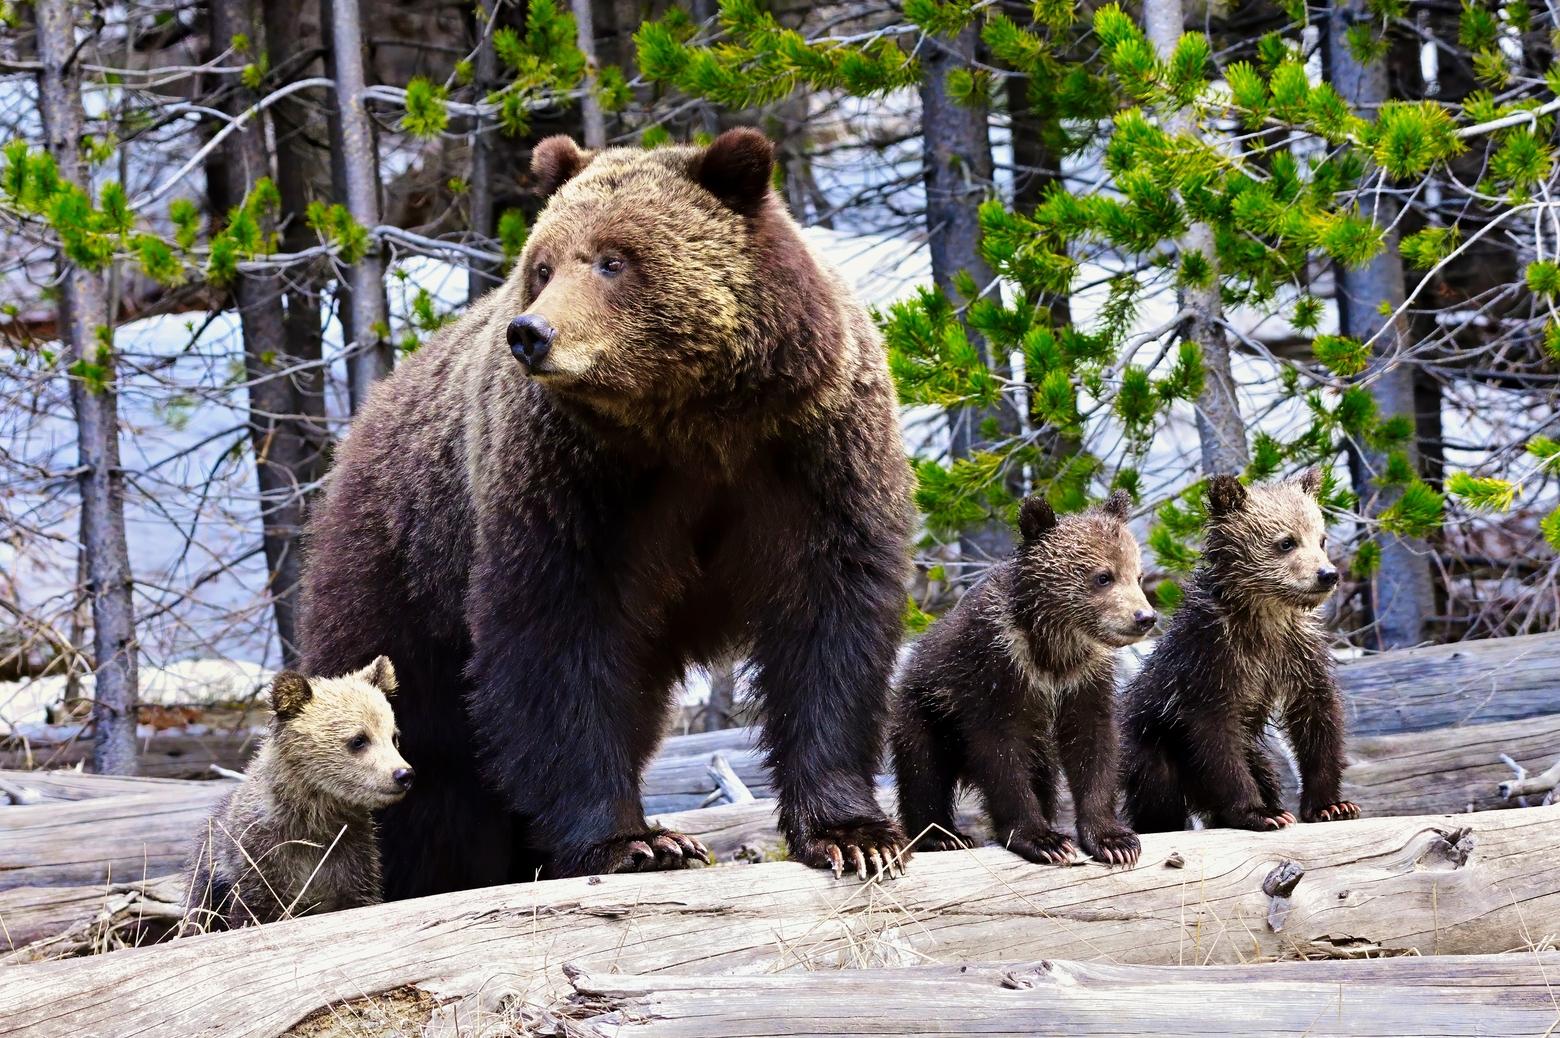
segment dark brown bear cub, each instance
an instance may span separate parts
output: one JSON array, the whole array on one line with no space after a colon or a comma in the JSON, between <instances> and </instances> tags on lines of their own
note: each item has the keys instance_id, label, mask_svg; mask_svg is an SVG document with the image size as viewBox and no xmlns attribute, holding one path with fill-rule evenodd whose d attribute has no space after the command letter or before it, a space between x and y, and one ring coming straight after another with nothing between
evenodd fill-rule
<instances>
[{"instance_id":1,"label":"dark brown bear cub","mask_svg":"<svg viewBox=\"0 0 1560 1038\"><path fill-rule=\"evenodd\" d=\"M793 857L835 871L897 856L904 838L876 804L874 784L908 578L909 478L886 355L867 311L805 239L771 188L772 144L754 130L730 130L706 147L579 149L565 137L543 140L532 159L535 178L549 198L510 277L383 379L353 423L310 524L302 633L308 669L337 674L382 653L396 653L406 756L418 770L417 788L382 816L387 899L549 876L688 867L707 857L698 841L647 823L640 779L666 729L676 686L689 667L741 653L750 662L783 830Z\"/></svg>"},{"instance_id":2,"label":"dark brown bear cub","mask_svg":"<svg viewBox=\"0 0 1560 1038\"><path fill-rule=\"evenodd\" d=\"M1295 480L1247 488L1231 475L1210 480L1205 554L1185 600L1150 659L1128 689L1124 712L1127 817L1139 832L1180 830L1193 812L1214 826L1270 831L1292 824L1295 818L1281 805L1279 782L1263 745L1265 727L1274 720L1287 732L1302 778L1300 816L1305 822L1356 818L1360 808L1339 798L1343 760L1343 713L1325 637L1315 611L1338 584L1338 573L1325 552L1325 522L1317 500L1323 479L1314 468Z\"/></svg>"},{"instance_id":3,"label":"dark brown bear cub","mask_svg":"<svg viewBox=\"0 0 1560 1038\"><path fill-rule=\"evenodd\" d=\"M1138 838L1116 818L1117 740L1114 711L1114 650L1142 639L1157 620L1139 585L1141 552L1126 524L1130 499L1119 491L1101 506L1059 519L1039 496L1024 500L1020 515L1022 541L1013 559L997 567L915 645L897 703L892 738L902 823L923 849L954 849L970 842L954 827L953 802L956 784L966 782L981 793L998 842L1034 863L1064 863L1075 853L1068 836L1053 829L1058 764L1066 774L1076 809L1078 842L1089 855L1111 864L1135 864L1140 850Z\"/></svg>"}]
</instances>

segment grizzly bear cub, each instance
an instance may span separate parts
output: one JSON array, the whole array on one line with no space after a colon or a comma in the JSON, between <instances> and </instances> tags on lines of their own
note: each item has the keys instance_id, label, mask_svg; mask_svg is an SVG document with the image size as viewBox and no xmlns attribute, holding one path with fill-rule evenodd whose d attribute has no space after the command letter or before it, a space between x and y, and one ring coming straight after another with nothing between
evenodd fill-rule
<instances>
[{"instance_id":1,"label":"grizzly bear cub","mask_svg":"<svg viewBox=\"0 0 1560 1038\"><path fill-rule=\"evenodd\" d=\"M187 865L189 926L198 929L223 929L380 902L380 862L371 812L399 801L413 785L413 771L397 750L398 734L388 696L396 690L395 672L388 658L380 656L362 670L332 680L285 671L277 675L270 686L275 718L241 785L221 800L196 841Z\"/></svg>"},{"instance_id":2,"label":"grizzly bear cub","mask_svg":"<svg viewBox=\"0 0 1560 1038\"><path fill-rule=\"evenodd\" d=\"M1274 831L1296 821L1281 803L1279 782L1263 745L1265 726L1275 720L1285 729L1294 751L1302 783L1300 818L1308 822L1357 818L1359 807L1339 797L1343 762L1343 713L1326 639L1315 612L1338 584L1339 573L1326 555L1326 525L1318 503L1322 474L1313 468L1295 480L1246 488L1233 476L1215 476L1209 483L1205 553L1189 592L1152 656L1127 691L1124 711L1127 817L1138 832L1181 830L1194 812L1212 826Z\"/></svg>"},{"instance_id":3,"label":"grizzly bear cub","mask_svg":"<svg viewBox=\"0 0 1560 1038\"><path fill-rule=\"evenodd\" d=\"M1116 818L1117 740L1114 712L1114 650L1142 639L1157 620L1139 585L1141 552L1126 524L1131 499L1120 490L1103 505L1059 519L1045 500L1032 495L1021 504L1021 543L1012 559L997 567L915 645L897 701L891 736L902 822L925 850L950 850L970 843L954 826L953 801L956 784L966 782L981 793L998 842L1032 862L1062 864L1076 853L1068 836L1053 829L1058 764L1065 771L1076 809L1078 842L1089 855L1108 864L1134 865L1141 849L1137 837Z\"/></svg>"}]
</instances>

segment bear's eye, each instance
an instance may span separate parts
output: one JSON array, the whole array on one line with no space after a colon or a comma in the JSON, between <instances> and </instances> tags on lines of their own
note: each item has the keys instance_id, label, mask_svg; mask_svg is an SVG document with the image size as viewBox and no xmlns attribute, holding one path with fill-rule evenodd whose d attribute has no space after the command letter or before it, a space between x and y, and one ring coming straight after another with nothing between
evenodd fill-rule
<instances>
[{"instance_id":1,"label":"bear's eye","mask_svg":"<svg viewBox=\"0 0 1560 1038\"><path fill-rule=\"evenodd\" d=\"M351 753L357 754L363 752L368 747L370 740L366 733L359 733L348 741L347 747Z\"/></svg>"},{"instance_id":2,"label":"bear's eye","mask_svg":"<svg viewBox=\"0 0 1560 1038\"><path fill-rule=\"evenodd\" d=\"M604 256L598 262L598 269L601 274L610 277L620 274L626 266L626 261L620 256Z\"/></svg>"},{"instance_id":3,"label":"bear's eye","mask_svg":"<svg viewBox=\"0 0 1560 1038\"><path fill-rule=\"evenodd\" d=\"M1319 547L1322 549L1326 549L1327 539L1325 534L1321 536L1319 543Z\"/></svg>"},{"instance_id":4,"label":"bear's eye","mask_svg":"<svg viewBox=\"0 0 1560 1038\"><path fill-rule=\"evenodd\" d=\"M1114 578L1111 573L1102 571L1094 576L1093 580L1094 584L1099 587L1106 587L1113 583Z\"/></svg>"},{"instance_id":5,"label":"bear's eye","mask_svg":"<svg viewBox=\"0 0 1560 1038\"><path fill-rule=\"evenodd\" d=\"M546 285L549 281L553 270L547 264L540 264L536 269L536 276L539 284Z\"/></svg>"},{"instance_id":6,"label":"bear's eye","mask_svg":"<svg viewBox=\"0 0 1560 1038\"><path fill-rule=\"evenodd\" d=\"M1292 551L1297 547L1297 543L1294 537L1290 536L1284 538L1278 542L1277 548L1280 553L1286 554Z\"/></svg>"}]
</instances>

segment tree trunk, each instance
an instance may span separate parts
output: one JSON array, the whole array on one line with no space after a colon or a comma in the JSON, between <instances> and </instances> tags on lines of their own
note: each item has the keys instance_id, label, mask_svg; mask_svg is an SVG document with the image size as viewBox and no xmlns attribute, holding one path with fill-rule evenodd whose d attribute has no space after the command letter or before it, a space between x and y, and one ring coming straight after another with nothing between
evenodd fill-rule
<instances>
[{"instance_id":1,"label":"tree trunk","mask_svg":"<svg viewBox=\"0 0 1560 1038\"><path fill-rule=\"evenodd\" d=\"M379 174L374 130L362 97L366 86L359 0L323 0L327 15L332 76L336 87L335 117L332 122L333 154L338 196L344 197L352 219L371 233L380 223ZM388 339L388 312L384 282L384 258L379 243L374 238L364 256L351 266L348 276L348 306L341 315L348 351L349 395L353 414L360 410L374 384L393 369L393 351Z\"/></svg>"},{"instance_id":2,"label":"tree trunk","mask_svg":"<svg viewBox=\"0 0 1560 1038\"><path fill-rule=\"evenodd\" d=\"M296 607L302 571L300 545L307 488L318 478L319 456L303 400L289 370L297 363L289 354L280 279L241 274L232 294L240 315L249 401L249 433L257 471L262 535L268 573L266 591L271 597L284 665L291 665L297 658ZM259 181L272 176L263 116L254 118L226 139L222 166L229 202L239 206ZM250 53L238 55L237 61L256 58L264 34L252 0L212 0L210 10L213 51L221 52L240 34L250 40ZM257 103L257 94L233 77L223 81L221 110L235 117ZM256 214L262 236L274 235L276 225L269 211Z\"/></svg>"},{"instance_id":3,"label":"tree trunk","mask_svg":"<svg viewBox=\"0 0 1560 1038\"><path fill-rule=\"evenodd\" d=\"M470 231L473 244L485 249L495 236L496 218L493 186L494 143L491 137L497 127L481 116L474 116L471 128L471 171L468 189ZM485 4L477 4L474 21L478 39L474 64L475 101L481 102L493 87L497 77L497 61L492 39L492 14ZM500 277L495 267L469 259L467 299L469 305L497 284Z\"/></svg>"},{"instance_id":4,"label":"tree trunk","mask_svg":"<svg viewBox=\"0 0 1560 1038\"><path fill-rule=\"evenodd\" d=\"M905 878L877 888L790 863L584 878L486 888L318 916L277 925L194 937L139 951L7 968L0 990L0 1034L43 1038L109 1031L142 1035L278 1035L315 1011L352 1013L343 1003L412 987L469 1015L511 995L515 1013L544 1011L570 992L562 964L600 976L610 972L757 976L849 967L1075 958L1145 965L1244 964L1254 959L1353 958L1416 954L1470 955L1502 952L1560 930L1560 894L1548 865L1560 852L1560 806L1472 816L1360 820L1265 833L1216 830L1146 836L1140 865L1132 869L1037 867L999 848L918 856Z\"/></svg>"},{"instance_id":5,"label":"tree trunk","mask_svg":"<svg viewBox=\"0 0 1560 1038\"><path fill-rule=\"evenodd\" d=\"M1336 267L1339 324L1342 333L1365 342L1375 337L1373 364L1367 374L1379 414L1384 418L1397 415L1416 416L1414 367L1395 358L1410 343L1407 317L1395 317L1389 328L1382 310L1395 314L1407 296L1395 225L1399 207L1390 189L1366 193L1360 200L1361 210L1372 214L1377 225L1388 229L1383 250L1363 268ZM1404 539L1380 530L1381 556L1369 590L1367 605L1378 649L1406 647L1424 641L1426 618L1433 614L1435 598L1427 547L1421 541ZM1362 118L1372 119L1379 106L1390 99L1387 69L1383 61L1363 66L1351 51L1346 35L1351 26L1369 21L1368 0L1343 0L1331 9L1325 36L1331 83ZM1375 519L1399 497L1397 489L1377 487L1372 481L1386 469L1387 453L1364 444L1351 450L1354 487L1366 515ZM1415 473L1419 471L1420 460L1416 435L1403 448Z\"/></svg>"},{"instance_id":6,"label":"tree trunk","mask_svg":"<svg viewBox=\"0 0 1560 1038\"><path fill-rule=\"evenodd\" d=\"M605 116L597 93L598 79L597 70L598 66L592 0L571 0L571 7L576 24L578 48L585 57L586 69L582 84L581 111L585 147L592 149L600 149L606 146Z\"/></svg>"},{"instance_id":7,"label":"tree trunk","mask_svg":"<svg viewBox=\"0 0 1560 1038\"><path fill-rule=\"evenodd\" d=\"M1120 1038L1162 1038L1166 1035L1408 1038L1493 1035L1543 1037L1553 1031L1556 1012L1547 980L1560 970L1560 952L1546 951L1532 954L1223 966L1148 967L1046 959L1034 962L980 965L917 965L904 968L729 977L567 972L582 1009L573 1019L572 1034L638 1038L820 1038L860 1034L925 1034L930 1022L941 1032L993 1035L1111 1035Z\"/></svg>"},{"instance_id":8,"label":"tree trunk","mask_svg":"<svg viewBox=\"0 0 1560 1038\"><path fill-rule=\"evenodd\" d=\"M1180 306L1186 313L1186 336L1201 347L1205 384L1197 400L1197 424L1201 445L1202 468L1205 475L1241 473L1250 460L1231 367L1230 349L1223 323L1218 264L1212 228L1204 222L1192 223L1178 244L1183 255L1201 254L1209 276L1201 283L1186 285L1180 290ZM1145 0L1143 7L1146 34L1161 59L1168 60L1185 30L1182 0ZM1164 127L1169 134L1193 138L1200 136L1194 112L1186 108L1169 114Z\"/></svg>"},{"instance_id":9,"label":"tree trunk","mask_svg":"<svg viewBox=\"0 0 1560 1038\"><path fill-rule=\"evenodd\" d=\"M736 674L736 663L728 660L712 667L709 672L710 694L703 717L703 731L709 732L726 729L734 725Z\"/></svg>"},{"instance_id":10,"label":"tree trunk","mask_svg":"<svg viewBox=\"0 0 1560 1038\"><path fill-rule=\"evenodd\" d=\"M60 328L66 363L97 368L95 376L71 375L70 395L77 426L81 532L93 625L93 770L107 774L134 774L136 766L135 749L137 667L132 579L124 520L124 489L119 457L117 406L117 361L107 309L106 287L101 276L71 263L61 254ZM39 101L50 151L61 179L93 194L79 148L85 127L72 0L39 0L35 7L40 65Z\"/></svg>"},{"instance_id":11,"label":"tree trunk","mask_svg":"<svg viewBox=\"0 0 1560 1038\"><path fill-rule=\"evenodd\" d=\"M957 307L961 302L955 279L963 271L984 291L995 275L980 253L979 207L992 185L992 161L985 105L957 103L949 90L949 76L956 70L968 68L974 63L979 32L973 24L952 38L928 37L923 41L921 98L924 155L923 166L929 251L934 285ZM1012 535L1002 523L988 522L961 536L962 571L959 582L969 587L976 575L975 566L1004 559L1012 549ZM981 425L992 416L1010 427L1012 415L969 406L949 412L950 452L953 458L966 458L983 444ZM989 344L965 323L965 330L987 367L1006 379L1010 373L1006 358L993 358Z\"/></svg>"}]
</instances>

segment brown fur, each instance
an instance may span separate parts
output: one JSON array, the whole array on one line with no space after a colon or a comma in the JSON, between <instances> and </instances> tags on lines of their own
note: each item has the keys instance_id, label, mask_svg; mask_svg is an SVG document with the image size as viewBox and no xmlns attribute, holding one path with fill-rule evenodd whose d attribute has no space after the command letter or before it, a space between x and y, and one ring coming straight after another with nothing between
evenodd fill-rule
<instances>
[{"instance_id":1,"label":"brown fur","mask_svg":"<svg viewBox=\"0 0 1560 1038\"><path fill-rule=\"evenodd\" d=\"M552 874L683 866L699 856L698 844L645 823L638 781L665 728L674 685L689 666L744 649L752 659L788 842L798 858L819 865L897 846L898 833L877 810L871 787L888 676L901 627L908 532L908 481L885 356L867 313L809 247L768 186L771 146L755 131L731 131L711 146L583 152L559 138L537 148L536 175L555 190L510 278L386 379L353 425L311 528L305 595L305 660L316 669L347 667L399 646L402 720L419 787L385 818L386 896L401 897ZM520 360L508 341L519 318L551 332L546 357Z\"/></svg>"},{"instance_id":2,"label":"brown fur","mask_svg":"<svg viewBox=\"0 0 1560 1038\"><path fill-rule=\"evenodd\" d=\"M1116 817L1116 732L1114 714L1114 649L1142 639L1155 618L1140 587L1141 553L1126 524L1129 498L1121 491L1102 506L1058 520L1042 498L1027 498L1020 511L1023 540L1013 559L997 568L916 644L896 704L892 739L903 826L928 849L951 849L969 843L954 827L953 800L956 783L966 782L981 792L998 841L1032 861L1061 863L1074 852L1066 836L1053 830L1057 767L1066 773L1076 808L1079 842L1087 853L1115 865L1136 862L1139 841Z\"/></svg>"},{"instance_id":3,"label":"brown fur","mask_svg":"<svg viewBox=\"0 0 1560 1038\"><path fill-rule=\"evenodd\" d=\"M186 867L190 923L200 929L227 928L376 903L381 899L379 858L371 813L400 799L411 779L409 767L398 751L394 716L387 697L395 691L395 673L388 659L380 657L358 672L337 679L309 678L291 671L276 675L271 691L275 713L271 728L238 788L222 799L198 836Z\"/></svg>"},{"instance_id":4,"label":"brown fur","mask_svg":"<svg viewBox=\"0 0 1560 1038\"><path fill-rule=\"evenodd\" d=\"M1124 712L1127 810L1139 832L1183 829L1189 812L1203 816L1211 825L1274 830L1295 820L1280 804L1278 781L1262 742L1268 722L1279 722L1293 746L1302 780L1301 816L1306 822L1358 817L1358 806L1338 799L1343 765L1343 713L1326 639L1315 612L1334 587L1338 574L1325 553L1325 521L1316 499L1321 487L1320 473L1312 469L1295 481L1246 488L1232 476L1214 477L1208 489L1209 514L1204 559L1164 638L1128 690Z\"/></svg>"}]
</instances>

